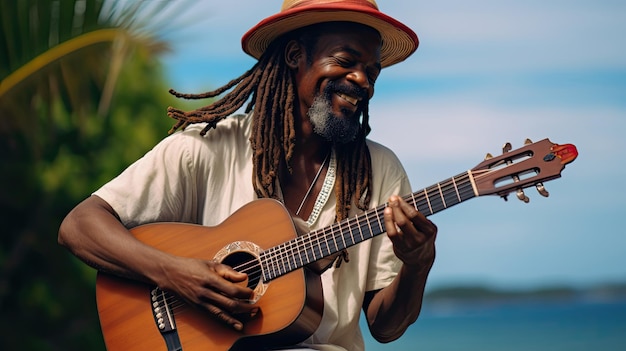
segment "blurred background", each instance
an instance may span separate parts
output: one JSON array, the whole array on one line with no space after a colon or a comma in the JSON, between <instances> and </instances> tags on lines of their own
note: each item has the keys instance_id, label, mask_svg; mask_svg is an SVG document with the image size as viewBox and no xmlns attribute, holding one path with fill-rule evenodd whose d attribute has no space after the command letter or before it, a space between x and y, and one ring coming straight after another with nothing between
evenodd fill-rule
<instances>
[{"instance_id":1,"label":"blurred background","mask_svg":"<svg viewBox=\"0 0 626 351\"><path fill-rule=\"evenodd\" d=\"M619 350L626 340L626 203L620 185L626 173L620 154L625 149L626 115L626 3L617 0L479 1L377 1L383 11L412 27L420 38L420 49L406 61L382 72L371 108L373 130L371 138L392 148L403 161L416 191L476 166L487 152L497 155L506 141L520 148L525 138L575 144L581 156L563 171L563 178L545 184L551 195L545 199L529 188L530 203L525 205L512 196L507 203L496 197L477 199L431 217L439 227L437 262L431 273L422 317L399 341L383 346L366 337L368 349L483 350ZM251 67L255 61L241 52L240 37L258 21L279 11L281 1L208 2L192 1L0 0L0 222L4 228L0 245L0 346L4 350L104 350L95 303L95 271L75 259L55 242L58 226L70 209L165 137L173 122L164 114L168 105L191 109L208 101L193 104L172 98L167 92L170 87L182 92L203 92L222 85Z\"/></svg>"}]
</instances>

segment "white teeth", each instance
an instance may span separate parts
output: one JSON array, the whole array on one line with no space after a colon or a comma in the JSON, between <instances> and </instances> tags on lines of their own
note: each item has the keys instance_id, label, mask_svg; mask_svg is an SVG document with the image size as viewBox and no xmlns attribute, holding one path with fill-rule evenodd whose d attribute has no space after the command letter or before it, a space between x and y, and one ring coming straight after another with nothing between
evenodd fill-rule
<instances>
[{"instance_id":1,"label":"white teeth","mask_svg":"<svg viewBox=\"0 0 626 351\"><path fill-rule=\"evenodd\" d=\"M351 104L356 106L356 105L358 102L359 101L358 98L357 98L343 94L344 93L337 93L337 95Z\"/></svg>"}]
</instances>

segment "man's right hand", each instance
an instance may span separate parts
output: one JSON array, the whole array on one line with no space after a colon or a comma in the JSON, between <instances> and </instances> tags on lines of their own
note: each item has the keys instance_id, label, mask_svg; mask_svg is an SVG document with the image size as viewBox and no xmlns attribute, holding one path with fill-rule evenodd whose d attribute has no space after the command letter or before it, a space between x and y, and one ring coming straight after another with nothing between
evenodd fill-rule
<instances>
[{"instance_id":1,"label":"man's right hand","mask_svg":"<svg viewBox=\"0 0 626 351\"><path fill-rule=\"evenodd\" d=\"M247 274L239 272L229 266L213 261L203 260L191 258L177 257L173 263L162 268L162 278L156 279L158 287L175 293L192 305L205 309L208 313L236 330L242 330L244 320L255 316L259 307L249 302L253 295L253 290L245 286L248 279Z\"/></svg>"}]
</instances>

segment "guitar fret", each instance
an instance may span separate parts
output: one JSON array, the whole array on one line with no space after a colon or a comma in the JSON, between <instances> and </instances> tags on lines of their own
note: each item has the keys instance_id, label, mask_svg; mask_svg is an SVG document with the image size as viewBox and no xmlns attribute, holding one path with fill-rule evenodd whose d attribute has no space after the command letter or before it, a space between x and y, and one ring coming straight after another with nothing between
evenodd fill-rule
<instances>
[{"instance_id":1,"label":"guitar fret","mask_svg":"<svg viewBox=\"0 0 626 351\"><path fill-rule=\"evenodd\" d=\"M319 236L313 235L312 236L314 239L315 244L314 242L312 249L313 251L313 255L316 261L317 260L321 258L324 257L322 250L322 249Z\"/></svg>"},{"instance_id":2,"label":"guitar fret","mask_svg":"<svg viewBox=\"0 0 626 351\"><path fill-rule=\"evenodd\" d=\"M411 197L413 205L414 208L419 211L417 204L417 201L415 199L415 193L411 193Z\"/></svg>"},{"instance_id":3,"label":"guitar fret","mask_svg":"<svg viewBox=\"0 0 626 351\"><path fill-rule=\"evenodd\" d=\"M416 202L416 208L423 214L427 216L428 215L429 215L430 208L426 199L424 196L421 196Z\"/></svg>"},{"instance_id":4,"label":"guitar fret","mask_svg":"<svg viewBox=\"0 0 626 351\"><path fill-rule=\"evenodd\" d=\"M352 228L350 228L350 219L348 218L346 218L346 226L345 224L346 229L350 235L351 238L353 243L355 242L354 238L354 234L352 232ZM344 227L340 225L341 229L342 228Z\"/></svg>"},{"instance_id":5,"label":"guitar fret","mask_svg":"<svg viewBox=\"0 0 626 351\"><path fill-rule=\"evenodd\" d=\"M274 258L275 264L275 271L277 276L280 275L281 275L281 253L280 246L276 247Z\"/></svg>"},{"instance_id":6,"label":"guitar fret","mask_svg":"<svg viewBox=\"0 0 626 351\"><path fill-rule=\"evenodd\" d=\"M275 253L276 249L274 248L273 248L270 253L269 263L270 263L269 272L273 278L277 276L276 267Z\"/></svg>"},{"instance_id":7,"label":"guitar fret","mask_svg":"<svg viewBox=\"0 0 626 351\"><path fill-rule=\"evenodd\" d=\"M342 228L340 227L342 226L334 226L337 228L337 232L341 235L341 239L344 243L344 249L348 247L353 244L350 241L350 237L346 236L346 233L344 233Z\"/></svg>"},{"instance_id":8,"label":"guitar fret","mask_svg":"<svg viewBox=\"0 0 626 351\"><path fill-rule=\"evenodd\" d=\"M273 251L272 249L272 255L271 259L272 265L272 273L274 276L278 276L280 272L279 269L279 263L278 258L279 252L278 254L279 248L280 247L275 247Z\"/></svg>"},{"instance_id":9,"label":"guitar fret","mask_svg":"<svg viewBox=\"0 0 626 351\"><path fill-rule=\"evenodd\" d=\"M438 190L440 195L443 207L443 208L447 208L447 207L444 195L442 191L441 184L439 183L437 183Z\"/></svg>"},{"instance_id":10,"label":"guitar fret","mask_svg":"<svg viewBox=\"0 0 626 351\"><path fill-rule=\"evenodd\" d=\"M297 268L297 264L295 258L295 257L293 254L293 244L290 240L287 251L289 253L287 258L288 262L289 270L291 271Z\"/></svg>"},{"instance_id":11,"label":"guitar fret","mask_svg":"<svg viewBox=\"0 0 626 351\"><path fill-rule=\"evenodd\" d=\"M328 242L325 236L319 236L318 234L318 239L320 242L320 249L321 257L325 257L331 254L331 250Z\"/></svg>"},{"instance_id":12,"label":"guitar fret","mask_svg":"<svg viewBox=\"0 0 626 351\"><path fill-rule=\"evenodd\" d=\"M468 173L465 173L458 178L462 179L463 183L461 187L459 188L461 189L460 194L462 201L464 201L472 198L476 196Z\"/></svg>"},{"instance_id":13,"label":"guitar fret","mask_svg":"<svg viewBox=\"0 0 626 351\"><path fill-rule=\"evenodd\" d=\"M339 232L341 239L341 243L342 245L340 249L341 250L345 249L347 247L344 236L343 237L343 232L342 234L340 230ZM333 225L333 228L337 227L337 225Z\"/></svg>"},{"instance_id":14,"label":"guitar fret","mask_svg":"<svg viewBox=\"0 0 626 351\"><path fill-rule=\"evenodd\" d=\"M315 241L316 237L314 236L310 236L309 241L309 250L311 253L313 258L311 262L313 262L317 260L316 252L315 247Z\"/></svg>"},{"instance_id":15,"label":"guitar fret","mask_svg":"<svg viewBox=\"0 0 626 351\"><path fill-rule=\"evenodd\" d=\"M304 243L304 251L306 254L306 260L305 260L307 264L315 261L315 258L314 253L313 253L311 248L312 246L310 242L311 241L309 237L309 240L303 239ZM313 257L310 256L312 255Z\"/></svg>"},{"instance_id":16,"label":"guitar fret","mask_svg":"<svg viewBox=\"0 0 626 351\"><path fill-rule=\"evenodd\" d=\"M429 215L434 213L432 209L432 208L427 191L427 189L424 189L424 193L426 202L428 206L429 213L428 213Z\"/></svg>"},{"instance_id":17,"label":"guitar fret","mask_svg":"<svg viewBox=\"0 0 626 351\"><path fill-rule=\"evenodd\" d=\"M278 274L280 274L282 275L285 270L284 267L283 256L284 254L283 249L283 245L281 245L278 247L277 254L277 268Z\"/></svg>"},{"instance_id":18,"label":"guitar fret","mask_svg":"<svg viewBox=\"0 0 626 351\"><path fill-rule=\"evenodd\" d=\"M300 267L304 266L304 262L302 258L302 252L300 248L301 248L300 244L297 242L301 241L301 238L297 238L296 240L297 246L296 244L297 257L299 258L300 262Z\"/></svg>"},{"instance_id":19,"label":"guitar fret","mask_svg":"<svg viewBox=\"0 0 626 351\"><path fill-rule=\"evenodd\" d=\"M369 224L366 220L365 222L357 220L357 222L359 225L359 231L363 232L364 230L367 233L372 233L372 231L367 229L369 229ZM365 230L363 229L365 226Z\"/></svg>"},{"instance_id":20,"label":"guitar fret","mask_svg":"<svg viewBox=\"0 0 626 351\"><path fill-rule=\"evenodd\" d=\"M332 242L334 245L334 252L340 251L339 250L339 249L335 238L333 234L332 236L332 229L330 232L331 235L330 236L332 238ZM328 238L328 235L326 235L327 236Z\"/></svg>"},{"instance_id":21,"label":"guitar fret","mask_svg":"<svg viewBox=\"0 0 626 351\"><path fill-rule=\"evenodd\" d=\"M427 190L429 197L429 202L431 206L431 214L433 214L440 211L440 210L445 209L445 206L441 197L438 189L436 185L431 187L430 187L428 191Z\"/></svg>"},{"instance_id":22,"label":"guitar fret","mask_svg":"<svg viewBox=\"0 0 626 351\"><path fill-rule=\"evenodd\" d=\"M371 224L369 218L369 217L366 213L365 215L366 223L368 228L371 233L372 231L372 229Z\"/></svg>"},{"instance_id":23,"label":"guitar fret","mask_svg":"<svg viewBox=\"0 0 626 351\"><path fill-rule=\"evenodd\" d=\"M288 264L288 257L289 259L288 251L286 245L286 243L285 243L281 245L281 254L280 258L282 270L282 274L284 274L289 271L287 266Z\"/></svg>"},{"instance_id":24,"label":"guitar fret","mask_svg":"<svg viewBox=\"0 0 626 351\"><path fill-rule=\"evenodd\" d=\"M341 232L342 237L344 237L344 241L348 244L346 244L346 248L352 246L354 243L354 239L350 230L346 230L345 226L342 221L341 223L338 223L338 227L340 232Z\"/></svg>"},{"instance_id":25,"label":"guitar fret","mask_svg":"<svg viewBox=\"0 0 626 351\"><path fill-rule=\"evenodd\" d=\"M280 246L276 246L274 251L273 254L274 272L276 276L280 275Z\"/></svg>"},{"instance_id":26,"label":"guitar fret","mask_svg":"<svg viewBox=\"0 0 626 351\"><path fill-rule=\"evenodd\" d=\"M350 229L349 223L349 219L347 222L348 233L349 232L352 241L351 244L353 245L357 242L354 237L354 235L351 228Z\"/></svg>"},{"instance_id":27,"label":"guitar fret","mask_svg":"<svg viewBox=\"0 0 626 351\"><path fill-rule=\"evenodd\" d=\"M267 263L266 269L267 273L271 276L273 272L272 267L272 263L273 261L271 256L273 255L271 254L273 250L274 249L270 249L268 252L266 263Z\"/></svg>"},{"instance_id":28,"label":"guitar fret","mask_svg":"<svg viewBox=\"0 0 626 351\"><path fill-rule=\"evenodd\" d=\"M352 229L350 225L349 217L347 218L346 219L346 225L347 229L350 234L352 240L352 244L356 243Z\"/></svg>"},{"instance_id":29,"label":"guitar fret","mask_svg":"<svg viewBox=\"0 0 626 351\"><path fill-rule=\"evenodd\" d=\"M457 203L460 203L462 201L459 193L459 189L458 188L454 177L451 178L458 201Z\"/></svg>"},{"instance_id":30,"label":"guitar fret","mask_svg":"<svg viewBox=\"0 0 626 351\"><path fill-rule=\"evenodd\" d=\"M457 191L456 186L452 178L443 184L440 189L445 204L445 208L452 206L459 203L457 196Z\"/></svg>"},{"instance_id":31,"label":"guitar fret","mask_svg":"<svg viewBox=\"0 0 626 351\"><path fill-rule=\"evenodd\" d=\"M363 240L365 240L365 236L363 234L362 228L359 222L358 215L355 216L356 220L356 224L359 231L360 235Z\"/></svg>"},{"instance_id":32,"label":"guitar fret","mask_svg":"<svg viewBox=\"0 0 626 351\"><path fill-rule=\"evenodd\" d=\"M377 222L378 226L378 231L380 232L384 232L385 230L384 224L381 222L381 218L378 214L378 211L376 211L377 216L376 217ZM374 231L373 229L372 231Z\"/></svg>"}]
</instances>

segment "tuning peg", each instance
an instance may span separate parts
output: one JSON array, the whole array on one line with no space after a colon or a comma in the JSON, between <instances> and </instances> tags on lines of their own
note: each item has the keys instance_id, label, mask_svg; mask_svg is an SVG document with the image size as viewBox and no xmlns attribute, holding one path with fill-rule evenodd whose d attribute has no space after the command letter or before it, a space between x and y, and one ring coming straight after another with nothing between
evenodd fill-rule
<instances>
[{"instance_id":1,"label":"tuning peg","mask_svg":"<svg viewBox=\"0 0 626 351\"><path fill-rule=\"evenodd\" d=\"M491 159L492 157L493 159L493 155L489 153L487 153L484 159L487 160Z\"/></svg>"},{"instance_id":2,"label":"tuning peg","mask_svg":"<svg viewBox=\"0 0 626 351\"><path fill-rule=\"evenodd\" d=\"M528 145L533 143L531 139L527 138L524 143L524 145Z\"/></svg>"},{"instance_id":3,"label":"tuning peg","mask_svg":"<svg viewBox=\"0 0 626 351\"><path fill-rule=\"evenodd\" d=\"M518 189L516 194L519 200L523 201L524 203L528 203L530 200L525 194L523 190L522 189Z\"/></svg>"},{"instance_id":4,"label":"tuning peg","mask_svg":"<svg viewBox=\"0 0 626 351\"><path fill-rule=\"evenodd\" d=\"M510 142L508 142L503 146L502 151L504 153L506 153L512 150L512 146Z\"/></svg>"},{"instance_id":5,"label":"tuning peg","mask_svg":"<svg viewBox=\"0 0 626 351\"><path fill-rule=\"evenodd\" d=\"M539 193L540 194L545 197L548 197L549 195L549 193L545 188L543 184L544 183L538 183L537 182L536 187Z\"/></svg>"}]
</instances>

